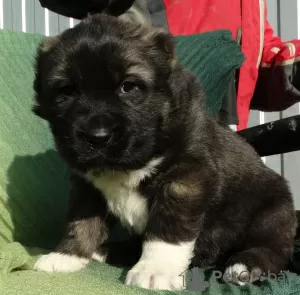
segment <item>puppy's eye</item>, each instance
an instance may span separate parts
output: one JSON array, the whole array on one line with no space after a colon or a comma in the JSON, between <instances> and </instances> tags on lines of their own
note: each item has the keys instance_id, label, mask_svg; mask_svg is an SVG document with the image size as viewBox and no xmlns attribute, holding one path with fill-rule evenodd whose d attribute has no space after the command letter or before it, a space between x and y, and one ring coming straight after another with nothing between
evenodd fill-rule
<instances>
[{"instance_id":1,"label":"puppy's eye","mask_svg":"<svg viewBox=\"0 0 300 295\"><path fill-rule=\"evenodd\" d=\"M59 91L60 93L66 96L70 96L74 95L74 94L76 91L75 87L72 85L65 85L63 86L59 89Z\"/></svg>"},{"instance_id":2,"label":"puppy's eye","mask_svg":"<svg viewBox=\"0 0 300 295\"><path fill-rule=\"evenodd\" d=\"M68 98L64 96L60 96L56 98L56 103L61 104L62 104L68 100Z\"/></svg>"},{"instance_id":3,"label":"puppy's eye","mask_svg":"<svg viewBox=\"0 0 300 295\"><path fill-rule=\"evenodd\" d=\"M63 104L71 99L76 93L76 87L75 87L72 85L64 85L60 87L57 90L56 103L61 104Z\"/></svg>"},{"instance_id":4,"label":"puppy's eye","mask_svg":"<svg viewBox=\"0 0 300 295\"><path fill-rule=\"evenodd\" d=\"M127 81L123 83L120 90L121 90L121 93L126 94L132 92L132 91L137 89L138 87L135 83Z\"/></svg>"}]
</instances>

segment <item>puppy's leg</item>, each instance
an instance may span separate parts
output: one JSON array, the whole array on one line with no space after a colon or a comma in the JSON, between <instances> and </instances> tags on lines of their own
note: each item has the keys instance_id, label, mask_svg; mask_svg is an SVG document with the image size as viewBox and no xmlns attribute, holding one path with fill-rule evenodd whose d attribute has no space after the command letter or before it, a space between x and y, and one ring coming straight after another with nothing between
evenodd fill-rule
<instances>
[{"instance_id":1,"label":"puppy's leg","mask_svg":"<svg viewBox=\"0 0 300 295\"><path fill-rule=\"evenodd\" d=\"M186 179L183 183L172 182L169 186L162 189L161 194L156 195L154 203L151 208L148 223L146 229L141 258L138 262L129 272L126 279L126 284L133 285L149 289L166 290L179 290L184 289L183 273L188 269L193 256L195 241L200 232L202 213L202 203L200 189L193 187L188 183L190 179Z\"/></svg>"},{"instance_id":2,"label":"puppy's leg","mask_svg":"<svg viewBox=\"0 0 300 295\"><path fill-rule=\"evenodd\" d=\"M278 268L277 265L285 266L285 260L273 250L263 247L256 247L240 252L229 259L225 273L223 277L224 281L234 283L238 285L242 286L248 283L252 283L258 281L262 279L269 274L277 275L282 269Z\"/></svg>"},{"instance_id":3,"label":"puppy's leg","mask_svg":"<svg viewBox=\"0 0 300 295\"><path fill-rule=\"evenodd\" d=\"M267 210L256 212L257 216L251 227L245 242L244 250L232 256L226 264L227 267L225 273L224 280L228 282L232 282L239 285L243 285L263 279L269 274L276 275L285 269L292 255L294 238L296 229L296 219L292 204L282 196L282 200L276 201L276 204L270 204Z\"/></svg>"},{"instance_id":4,"label":"puppy's leg","mask_svg":"<svg viewBox=\"0 0 300 295\"><path fill-rule=\"evenodd\" d=\"M92 257L92 260L99 262L106 262L108 257L108 247L104 245L100 245L93 253L91 259Z\"/></svg>"},{"instance_id":5,"label":"puppy's leg","mask_svg":"<svg viewBox=\"0 0 300 295\"><path fill-rule=\"evenodd\" d=\"M63 238L59 244L53 252L47 255L42 256L36 263L34 268L39 271L54 272L72 272L77 271L85 267L91 258L98 261L105 261L106 255L105 249L101 249L101 244L104 243L108 236L107 211L106 202L99 192L82 179L76 176L72 179L73 188L72 186L69 212L67 228Z\"/></svg>"}]
</instances>

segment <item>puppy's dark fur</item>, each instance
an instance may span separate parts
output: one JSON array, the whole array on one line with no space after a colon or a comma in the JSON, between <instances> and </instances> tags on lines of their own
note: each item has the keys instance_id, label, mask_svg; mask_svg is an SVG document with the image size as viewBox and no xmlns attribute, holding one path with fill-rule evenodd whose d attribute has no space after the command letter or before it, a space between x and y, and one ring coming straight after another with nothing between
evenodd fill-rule
<instances>
[{"instance_id":1,"label":"puppy's dark fur","mask_svg":"<svg viewBox=\"0 0 300 295\"><path fill-rule=\"evenodd\" d=\"M126 172L142 169L154 158L162 159L155 172L141 181L137 187L141 197L146 199L149 212L147 223L142 235L144 241L161 241L172 244L178 244L195 240L195 244L191 264L201 266L221 264L228 267L238 263L246 265L250 273L257 270L276 273L285 268L291 256L296 226L296 221L291 194L284 179L265 166L253 149L227 127L220 126L204 112L202 90L196 78L176 61L172 37L167 33L133 24L122 22L107 16L93 16L58 36L50 38L43 42L38 50L35 85L36 99L35 113L49 122L59 152L73 170L69 223L66 234L56 251L90 259L92 255L106 240L111 223L106 197L83 177L92 170L100 174L107 171Z\"/></svg>"}]
</instances>

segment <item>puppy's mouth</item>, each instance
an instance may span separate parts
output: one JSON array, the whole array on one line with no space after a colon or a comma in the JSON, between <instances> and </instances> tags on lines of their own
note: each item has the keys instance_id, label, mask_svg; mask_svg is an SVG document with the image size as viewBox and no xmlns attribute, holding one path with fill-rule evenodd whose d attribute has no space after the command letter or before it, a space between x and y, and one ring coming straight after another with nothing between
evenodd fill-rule
<instances>
[{"instance_id":1,"label":"puppy's mouth","mask_svg":"<svg viewBox=\"0 0 300 295\"><path fill-rule=\"evenodd\" d=\"M103 142L96 143L92 143L86 140L86 144L88 149L94 151L100 151L111 147L112 145L113 147L113 140L111 137L109 140L103 143Z\"/></svg>"},{"instance_id":2,"label":"puppy's mouth","mask_svg":"<svg viewBox=\"0 0 300 295\"><path fill-rule=\"evenodd\" d=\"M73 150L75 155L75 161L80 165L88 166L101 165L106 165L109 163L115 163L119 162L128 148L128 142L124 134L122 136L106 138L105 139L93 138L95 139L89 138L87 140L86 136L78 137L74 139L75 144L70 144L68 149Z\"/></svg>"},{"instance_id":3,"label":"puppy's mouth","mask_svg":"<svg viewBox=\"0 0 300 295\"><path fill-rule=\"evenodd\" d=\"M86 137L86 133L79 134L75 131L66 138L63 139L56 135L56 145L63 158L74 168L83 171L97 168L104 169L137 169L144 165L144 162L149 159L153 151L153 145L151 140L142 132L138 133L132 132L123 132L117 133L107 139L105 133ZM100 139L96 137L104 137Z\"/></svg>"}]
</instances>

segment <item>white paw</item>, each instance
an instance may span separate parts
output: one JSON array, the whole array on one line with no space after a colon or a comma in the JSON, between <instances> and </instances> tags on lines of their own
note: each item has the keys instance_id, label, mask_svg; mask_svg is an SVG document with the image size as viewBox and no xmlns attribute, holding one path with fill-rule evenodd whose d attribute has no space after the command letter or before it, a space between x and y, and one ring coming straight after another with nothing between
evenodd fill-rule
<instances>
[{"instance_id":1,"label":"white paw","mask_svg":"<svg viewBox=\"0 0 300 295\"><path fill-rule=\"evenodd\" d=\"M126 280L126 285L134 285L143 288L147 289L162 290L180 290L184 289L184 285L183 278L176 272L162 265L155 265L150 261L140 261L128 272Z\"/></svg>"},{"instance_id":2,"label":"white paw","mask_svg":"<svg viewBox=\"0 0 300 295\"><path fill-rule=\"evenodd\" d=\"M92 259L92 260L100 262L105 262L107 257L102 255L99 255L99 254L95 252L94 254L93 252Z\"/></svg>"},{"instance_id":3,"label":"white paw","mask_svg":"<svg viewBox=\"0 0 300 295\"><path fill-rule=\"evenodd\" d=\"M241 286L243 286L249 283L252 283L260 279L262 273L261 269L257 268L252 269L254 270L249 271L248 267L245 265L241 263L237 263L232 266L228 267L225 272L224 279L227 282L231 282Z\"/></svg>"},{"instance_id":4,"label":"white paw","mask_svg":"<svg viewBox=\"0 0 300 295\"><path fill-rule=\"evenodd\" d=\"M178 244L172 244L159 241L149 241L144 243L142 255L140 260L128 273L126 279L126 285L133 285L147 289L164 290L181 290L185 288L184 278L183 278L182 273L187 270L192 256L195 241Z\"/></svg>"},{"instance_id":5,"label":"white paw","mask_svg":"<svg viewBox=\"0 0 300 295\"><path fill-rule=\"evenodd\" d=\"M80 270L86 266L88 264L89 260L84 258L80 258L76 256L71 256L54 252L47 255L43 255L43 256L39 258L34 267L34 269L38 271L51 272L60 272L64 273L75 272Z\"/></svg>"}]
</instances>

